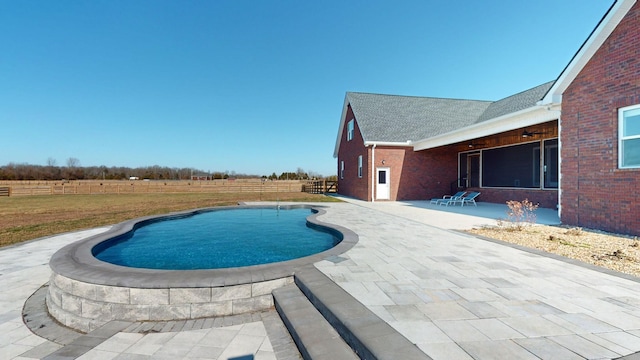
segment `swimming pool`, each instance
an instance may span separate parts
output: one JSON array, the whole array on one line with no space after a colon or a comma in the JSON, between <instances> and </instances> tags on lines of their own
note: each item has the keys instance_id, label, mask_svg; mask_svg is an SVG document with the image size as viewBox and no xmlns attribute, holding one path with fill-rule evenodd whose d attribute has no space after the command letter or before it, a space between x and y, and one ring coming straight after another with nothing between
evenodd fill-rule
<instances>
[{"instance_id":1,"label":"swimming pool","mask_svg":"<svg viewBox=\"0 0 640 360\"><path fill-rule=\"evenodd\" d=\"M309 208L281 209L277 208L253 208L231 209L224 211L204 211L185 217L170 217L144 223L132 231L96 245L92 250L93 255L100 260L118 265L141 268L177 270L216 269L247 266L285 261L307 256L327 250L338 244L340 240L333 234L318 227L310 227L305 219L313 213Z\"/></svg>"},{"instance_id":2,"label":"swimming pool","mask_svg":"<svg viewBox=\"0 0 640 360\"><path fill-rule=\"evenodd\" d=\"M323 222L317 218L331 209L316 205L288 204L279 206L280 214L294 210L306 211L305 224L339 241L336 245L324 251L290 260L246 266L211 269L176 270L121 266L100 260L93 256L93 250L100 244L128 234L149 224L166 222L171 223L166 219L185 219L199 214L212 212L249 209L279 209L274 205L246 205L201 209L136 219L114 225L108 231L65 246L53 255L49 264L52 271L47 292L46 303L49 313L62 324L83 332L91 331L113 320L134 321L151 321L184 320L249 313L273 308L272 290L292 283L295 270L322 260L340 261L339 255L352 248L358 242L358 236L347 228Z\"/></svg>"}]
</instances>

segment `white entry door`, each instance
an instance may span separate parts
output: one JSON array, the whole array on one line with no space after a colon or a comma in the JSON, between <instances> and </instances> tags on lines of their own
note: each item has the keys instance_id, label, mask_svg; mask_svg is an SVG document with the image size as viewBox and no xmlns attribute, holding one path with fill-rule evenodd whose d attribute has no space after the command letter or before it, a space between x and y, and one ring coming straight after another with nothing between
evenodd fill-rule
<instances>
[{"instance_id":1,"label":"white entry door","mask_svg":"<svg viewBox=\"0 0 640 360\"><path fill-rule=\"evenodd\" d=\"M376 171L377 174L376 179L376 199L381 200L386 200L390 199L390 183L389 168L377 168Z\"/></svg>"}]
</instances>

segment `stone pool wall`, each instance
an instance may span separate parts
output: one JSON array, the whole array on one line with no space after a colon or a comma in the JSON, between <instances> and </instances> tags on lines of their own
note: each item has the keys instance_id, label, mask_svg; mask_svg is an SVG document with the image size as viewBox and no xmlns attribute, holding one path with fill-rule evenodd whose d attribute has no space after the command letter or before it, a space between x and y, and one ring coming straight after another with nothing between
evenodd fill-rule
<instances>
[{"instance_id":1,"label":"stone pool wall","mask_svg":"<svg viewBox=\"0 0 640 360\"><path fill-rule=\"evenodd\" d=\"M91 331L112 320L145 321L183 320L240 314L271 309L273 304L272 290L293 283L293 276L272 280L245 284L217 287L193 288L137 288L100 285L75 280L53 273L50 279L46 302L50 314L63 325L85 332Z\"/></svg>"},{"instance_id":2,"label":"stone pool wall","mask_svg":"<svg viewBox=\"0 0 640 360\"><path fill-rule=\"evenodd\" d=\"M273 208L273 205L246 206L242 205L188 211L130 220L113 226L109 231L70 244L57 251L49 262L52 272L46 298L46 305L51 316L64 325L83 332L89 332L113 320L134 321L157 321L184 320L233 315L266 310L274 306L272 290L291 284L296 270L322 260L336 257L353 247L358 242L358 236L350 230L336 225L324 224L316 218L326 212L313 205L314 213L307 218L308 225L332 233L341 240L335 247L320 253L288 261L235 268L195 270L160 270L124 267L100 261L93 256L92 250L97 244L133 230L140 222L156 220L163 217L176 217L187 216L203 211L219 211L232 208L250 207L255 208ZM279 209L302 208L312 209L311 205L294 204L290 205L276 205Z\"/></svg>"}]
</instances>

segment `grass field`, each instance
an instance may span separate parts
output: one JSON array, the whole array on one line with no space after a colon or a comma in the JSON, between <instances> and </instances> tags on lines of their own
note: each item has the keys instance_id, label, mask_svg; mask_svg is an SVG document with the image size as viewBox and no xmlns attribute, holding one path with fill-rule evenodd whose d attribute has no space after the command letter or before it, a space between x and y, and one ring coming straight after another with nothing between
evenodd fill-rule
<instances>
[{"instance_id":1,"label":"grass field","mask_svg":"<svg viewBox=\"0 0 640 360\"><path fill-rule=\"evenodd\" d=\"M237 193L219 194L215 193L149 194L61 195L14 197L0 198L0 247L46 236L72 231L113 224L138 217L191 209L216 206L233 205L241 201L277 201L317 202L340 201L334 198L298 192L288 193Z\"/></svg>"}]
</instances>

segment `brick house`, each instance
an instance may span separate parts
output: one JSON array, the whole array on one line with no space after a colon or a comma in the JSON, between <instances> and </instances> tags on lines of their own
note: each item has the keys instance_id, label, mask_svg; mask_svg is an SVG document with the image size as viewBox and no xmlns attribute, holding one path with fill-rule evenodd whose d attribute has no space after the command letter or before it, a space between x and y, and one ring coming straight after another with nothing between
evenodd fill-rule
<instances>
[{"instance_id":1,"label":"brick house","mask_svg":"<svg viewBox=\"0 0 640 360\"><path fill-rule=\"evenodd\" d=\"M430 199L462 189L481 191L480 201L500 203L527 198L547 208L559 208L562 223L630 234L640 234L640 7L635 0L617 0L557 79L497 101L485 101L385 95L350 92L346 94L334 152L338 166L339 193L368 201Z\"/></svg>"}]
</instances>

